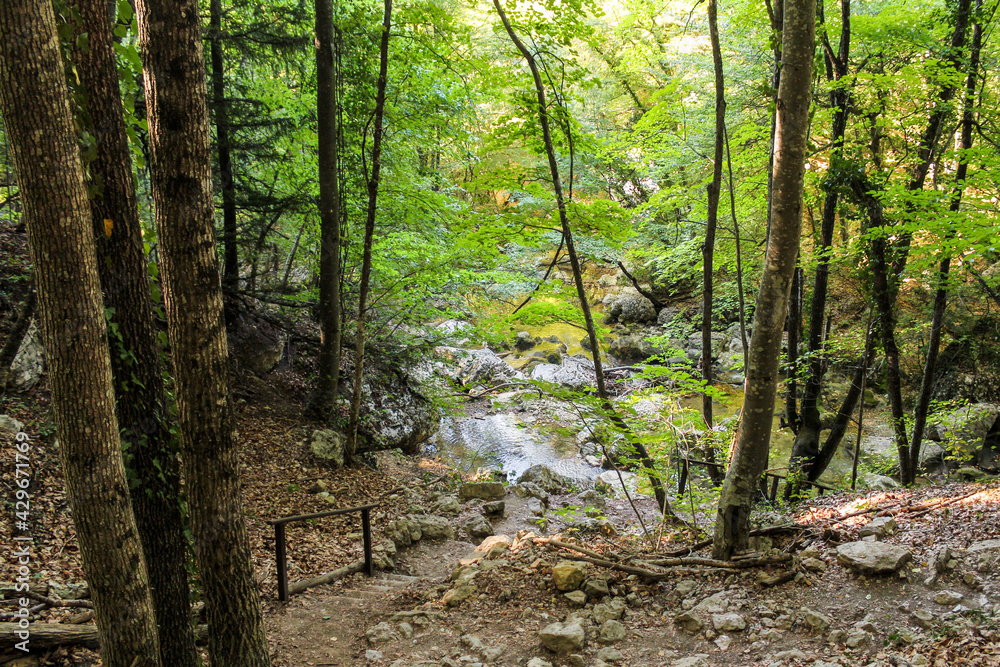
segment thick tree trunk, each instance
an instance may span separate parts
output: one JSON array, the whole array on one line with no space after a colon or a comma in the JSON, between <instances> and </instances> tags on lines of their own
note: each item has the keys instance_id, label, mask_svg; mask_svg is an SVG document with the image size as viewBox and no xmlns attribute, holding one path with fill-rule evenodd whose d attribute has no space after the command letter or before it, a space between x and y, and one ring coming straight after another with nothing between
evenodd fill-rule
<instances>
[{"instance_id":1,"label":"thick tree trunk","mask_svg":"<svg viewBox=\"0 0 1000 667\"><path fill-rule=\"evenodd\" d=\"M921 387L914 413L914 425L910 445L909 467L903 480L904 486L915 482L921 446L929 408L940 345L943 320L947 302L951 256L946 247L945 254L940 263L938 274L938 285L935 296L927 355L924 366ZM976 21L973 31L963 108L960 136L958 144L958 162L949 210L953 213L959 212L968 171L969 161L968 151L972 147L975 116L974 108L982 42L982 25ZM945 244L955 236L954 227L950 227L945 237ZM976 0L976 15L981 10L982 1Z\"/></svg>"},{"instance_id":2,"label":"thick tree trunk","mask_svg":"<svg viewBox=\"0 0 1000 667\"><path fill-rule=\"evenodd\" d=\"M726 106L723 64L719 37L716 0L709 0L707 8L715 85L715 128L713 178L707 189L707 207L706 228L703 251L702 377L706 388L711 388L713 383L712 325L714 269L714 249L721 189L725 139L725 118ZM713 413L712 396L705 392L702 399L703 418L709 432L713 426ZM712 483L718 484L723 477L716 467L708 467ZM715 450L710 444L706 446L706 461L715 462Z\"/></svg>"},{"instance_id":3,"label":"thick tree trunk","mask_svg":"<svg viewBox=\"0 0 1000 667\"><path fill-rule=\"evenodd\" d=\"M819 439L822 428L820 420L819 403L826 363L823 353L825 346L824 327L829 278L829 265L833 250L833 242L839 193L835 186L830 186L825 195L813 288L810 310L807 349L809 362L801 405L801 425L794 443L789 465L790 471L804 471L812 479L819 454ZM841 158L848 117L848 91L838 85L829 93L830 105L833 110L831 162L828 172L835 182L838 171L842 169ZM841 0L841 33L838 53L834 54L825 34L823 40L826 54L827 78L830 83L840 81L847 73L851 32L850 15L850 0ZM790 498L799 490L793 474L788 477L791 481L786 487L785 498Z\"/></svg>"},{"instance_id":4,"label":"thick tree trunk","mask_svg":"<svg viewBox=\"0 0 1000 667\"><path fill-rule=\"evenodd\" d=\"M345 449L345 458L349 463L357 450L357 442L363 386L363 374L365 351L365 327L367 319L367 301L369 293L373 243L381 169L381 158L389 49L389 40L391 24L392 0L384 0L384 12L380 42L379 76L377 81L376 100L372 127L373 141L371 160L371 174L367 184L368 200L364 238L356 336L354 382L350 414L349 433Z\"/></svg>"},{"instance_id":5,"label":"thick tree trunk","mask_svg":"<svg viewBox=\"0 0 1000 667\"><path fill-rule=\"evenodd\" d=\"M221 0L210 0L210 19L211 65L214 112L223 209L223 234L224 264L222 282L227 289L237 289L239 280L235 186L232 164L230 132L227 101L225 95L224 64L222 46L222 13Z\"/></svg>"},{"instance_id":6,"label":"thick tree trunk","mask_svg":"<svg viewBox=\"0 0 1000 667\"><path fill-rule=\"evenodd\" d=\"M307 416L318 421L327 421L335 410L338 393L341 350L341 212L338 159L339 149L338 107L334 44L334 30L332 0L315 0L317 92L318 176L320 191L320 277L319 317L322 335L317 383L306 410Z\"/></svg>"},{"instance_id":7,"label":"thick tree trunk","mask_svg":"<svg viewBox=\"0 0 1000 667\"><path fill-rule=\"evenodd\" d=\"M97 242L97 262L105 303L119 334L109 338L118 420L122 436L126 468L133 473L132 501L145 553L160 636L161 664L196 667L198 660L190 610L187 564L188 547L180 507L180 474L177 448L169 430L160 351L156 342L147 262L144 254L129 147L123 116L118 74L106 1L82 0L78 6L81 31L89 34L88 47L75 53L81 85L86 89L87 110L97 144L96 159L88 166L97 190L90 203Z\"/></svg>"},{"instance_id":8,"label":"thick tree trunk","mask_svg":"<svg viewBox=\"0 0 1000 667\"><path fill-rule=\"evenodd\" d=\"M87 581L91 588L102 647L102 662L109 667L160 666L156 624L148 583L146 565L129 496L115 415L111 370L89 208L51 3L44 0L8 0L0 11L0 108L11 143L22 195L41 315L42 333L49 361L52 399L67 490ZM16 542L33 553L32 541ZM40 524L27 527L29 531L40 529Z\"/></svg>"},{"instance_id":9,"label":"thick tree trunk","mask_svg":"<svg viewBox=\"0 0 1000 667\"><path fill-rule=\"evenodd\" d=\"M143 59L152 158L151 168L165 306L172 353L186 487L197 562L208 612L210 653L214 667L264 667L270 665L258 590L254 580L241 495L238 455L231 398L228 385L228 354L215 235L206 83L197 0L138 0L139 37Z\"/></svg>"},{"instance_id":10,"label":"thick tree trunk","mask_svg":"<svg viewBox=\"0 0 1000 667\"><path fill-rule=\"evenodd\" d=\"M626 433L630 432L623 420L615 412L608 399L600 353L600 346L588 301L579 261L568 220L566 203L563 193L554 146L551 134L544 85L535 58L517 35L504 12L499 0L494 0L494 5L503 24L514 45L525 59L531 72L536 92L540 123L563 235L590 342L595 368L598 395L604 404L604 408L614 423ZM655 472L654 463L642 443L630 437L631 443L636 449L642 464L646 470L661 512L671 514L667 497L662 485Z\"/></svg>"},{"instance_id":11,"label":"thick tree trunk","mask_svg":"<svg viewBox=\"0 0 1000 667\"><path fill-rule=\"evenodd\" d=\"M782 46L783 62L778 98L771 228L750 346L745 401L734 453L721 493L714 537L713 558L726 559L747 546L750 510L760 478L767 464L783 331L790 286L799 244L814 42L815 18L815 0L785 0Z\"/></svg>"}]
</instances>

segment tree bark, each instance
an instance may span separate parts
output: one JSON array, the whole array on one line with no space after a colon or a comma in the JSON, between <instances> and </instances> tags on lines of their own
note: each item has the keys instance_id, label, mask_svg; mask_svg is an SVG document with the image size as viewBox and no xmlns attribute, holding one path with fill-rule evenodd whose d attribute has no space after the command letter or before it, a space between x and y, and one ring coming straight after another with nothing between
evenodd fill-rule
<instances>
[{"instance_id":1,"label":"tree bark","mask_svg":"<svg viewBox=\"0 0 1000 667\"><path fill-rule=\"evenodd\" d=\"M106 308L117 333L109 337L118 421L122 436L126 468L132 473L131 499L145 552L160 638L161 664L195 667L198 660L190 610L187 564L188 547L180 506L180 467L176 443L170 434L160 352L156 340L147 261L144 252L128 140L123 115L118 74L106 1L82 0L78 5L81 31L89 35L88 47L75 53L80 82L86 90L86 108L97 145L96 157L89 166L94 194L90 202L96 241L98 270Z\"/></svg>"},{"instance_id":2,"label":"tree bark","mask_svg":"<svg viewBox=\"0 0 1000 667\"><path fill-rule=\"evenodd\" d=\"M839 196L837 186L831 185L827 190L824 203L809 319L807 347L809 362L801 405L801 424L793 445L789 467L790 471L805 471L811 480L813 473L812 469L818 462L820 433L822 429L819 410L819 400L826 368L826 362L823 354L825 346L824 327L829 278L829 265L833 250L833 240ZM836 85L829 93L830 106L834 110L831 129L832 143L828 180L836 181L837 171L842 169L841 161L848 117L848 90ZM838 52L834 54L825 33L823 39L828 83L838 82L847 75L850 49L850 0L841 0L841 32ZM799 490L793 473L784 491L787 500Z\"/></svg>"},{"instance_id":3,"label":"tree bark","mask_svg":"<svg viewBox=\"0 0 1000 667\"><path fill-rule=\"evenodd\" d=\"M197 0L138 0L139 39L142 52L152 158L150 163L160 251L160 265L176 387L177 409L191 526L210 628L209 647L214 667L265 667L271 665L263 627L258 589L254 579L241 496L238 454L228 376L228 355L219 269L215 240L214 207L211 184L210 127Z\"/></svg>"},{"instance_id":4,"label":"tree bark","mask_svg":"<svg viewBox=\"0 0 1000 667\"><path fill-rule=\"evenodd\" d=\"M160 666L155 619L141 543L129 497L114 406L112 378L89 209L52 6L46 0L9 0L0 11L0 105L18 174L41 314L42 334L50 366L53 411L61 444L60 455L86 578L91 588L102 647L102 662L109 667ZM21 542L30 552L32 542Z\"/></svg>"},{"instance_id":5,"label":"tree bark","mask_svg":"<svg viewBox=\"0 0 1000 667\"><path fill-rule=\"evenodd\" d=\"M228 107L225 95L224 63L222 47L222 13L221 0L210 0L210 41L212 84L217 147L223 209L223 234L224 264L222 282L227 289L237 289L239 280L235 184L232 164L230 130Z\"/></svg>"},{"instance_id":6,"label":"tree bark","mask_svg":"<svg viewBox=\"0 0 1000 667\"><path fill-rule=\"evenodd\" d=\"M600 353L600 346L588 301L579 261L568 220L566 202L563 193L554 146L551 134L544 86L535 58L515 32L502 7L499 0L493 0L495 8L512 42L525 59L531 72L537 96L539 118L562 231L591 346L592 356L595 367L597 392L605 410L614 423L626 433L631 434L626 424L615 412L608 399ZM661 512L669 514L669 503L662 485L655 472L654 463L642 443L630 437L630 444L636 448L641 462L648 472L648 476Z\"/></svg>"},{"instance_id":7,"label":"tree bark","mask_svg":"<svg viewBox=\"0 0 1000 667\"><path fill-rule=\"evenodd\" d=\"M315 12L317 92L318 176L320 191L320 295L319 316L322 335L317 383L306 410L307 417L319 421L328 421L336 407L341 354L341 211L338 162L339 152L338 102L334 48L333 0L315 0Z\"/></svg>"},{"instance_id":8,"label":"tree bark","mask_svg":"<svg viewBox=\"0 0 1000 667\"><path fill-rule=\"evenodd\" d=\"M345 449L345 459L349 463L357 450L357 442L363 386L363 375L365 351L365 328L367 317L367 302L370 284L373 239L377 210L377 200L380 183L384 112L386 95L389 40L391 24L392 0L384 0L384 12L379 52L380 56L372 134L373 138L371 174L367 184L368 200L363 248L361 279L359 290L359 302L356 329L354 381L350 415L349 432Z\"/></svg>"},{"instance_id":9,"label":"tree bark","mask_svg":"<svg viewBox=\"0 0 1000 667\"><path fill-rule=\"evenodd\" d=\"M735 552L746 548L749 532L749 515L759 480L767 464L783 331L790 286L799 244L814 44L815 0L787 0L784 7L784 25L782 41L782 72L778 95L771 228L750 346L745 401L734 453L721 493L714 535L713 558L729 559Z\"/></svg>"},{"instance_id":10,"label":"tree bark","mask_svg":"<svg viewBox=\"0 0 1000 667\"><path fill-rule=\"evenodd\" d=\"M938 285L935 295L927 356L925 360L920 391L914 413L914 425L910 444L909 467L904 473L903 485L909 485L915 482L923 436L929 409L941 339L941 333L948 294L948 279L950 271L951 259L948 243L955 235L955 228L950 225L945 236L944 256L941 260L938 273ZM977 21L974 25L966 83L958 149L958 162L949 210L954 214L960 210L969 164L968 150L973 146L973 130L975 122L975 103L982 42L982 25ZM980 11L982 4L981 0L976 0L976 15Z\"/></svg>"}]
</instances>

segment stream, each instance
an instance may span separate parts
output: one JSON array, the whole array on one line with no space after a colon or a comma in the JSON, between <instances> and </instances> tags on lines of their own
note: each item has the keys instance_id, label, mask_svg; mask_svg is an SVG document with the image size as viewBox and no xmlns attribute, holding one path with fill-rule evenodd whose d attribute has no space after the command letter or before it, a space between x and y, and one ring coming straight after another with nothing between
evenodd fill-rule
<instances>
[{"instance_id":1,"label":"stream","mask_svg":"<svg viewBox=\"0 0 1000 667\"><path fill-rule=\"evenodd\" d=\"M531 410L512 405L495 414L471 417L447 417L442 419L440 428L429 448L463 473L475 473L479 468L502 471L512 483L532 465L543 464L569 478L583 481L592 480L607 470L588 464L583 458L575 434L555 435L534 425L535 418ZM564 354L582 354L579 340L583 335L580 330L569 325L551 325L527 330L534 336L542 338L555 337L561 340L537 346L531 352L554 350L565 344ZM787 467L794 436L788 429L779 429L779 418L775 415L769 463L770 470ZM743 404L743 390L729 385L719 385L720 395L713 403L716 422L733 417ZM852 461L847 448L841 447L821 479L823 483L834 484L851 473ZM702 398L698 395L690 395L678 400L676 419L686 419L689 424L698 419ZM530 360L528 353L509 357L505 360L514 368L523 368ZM844 443L853 443L857 432L849 432Z\"/></svg>"}]
</instances>

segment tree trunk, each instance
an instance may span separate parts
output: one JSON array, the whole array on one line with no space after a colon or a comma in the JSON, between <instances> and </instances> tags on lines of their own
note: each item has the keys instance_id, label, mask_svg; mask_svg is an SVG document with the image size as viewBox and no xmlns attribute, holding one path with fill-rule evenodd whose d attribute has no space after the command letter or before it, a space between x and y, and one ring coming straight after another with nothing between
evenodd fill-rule
<instances>
[{"instance_id":1,"label":"tree trunk","mask_svg":"<svg viewBox=\"0 0 1000 667\"><path fill-rule=\"evenodd\" d=\"M290 274L292 270L295 256L300 245L300 242L307 223L303 223L300 227L297 233L291 249L286 259L281 285L282 291L287 290Z\"/></svg>"},{"instance_id":2,"label":"tree trunk","mask_svg":"<svg viewBox=\"0 0 1000 667\"><path fill-rule=\"evenodd\" d=\"M784 7L784 26L782 40L783 65L778 97L771 227L750 345L745 400L734 454L721 493L714 537L713 558L729 559L735 552L746 548L749 534L749 514L759 481L767 464L781 348L781 341L791 281L799 244L814 44L815 0L787 0Z\"/></svg>"},{"instance_id":3,"label":"tree trunk","mask_svg":"<svg viewBox=\"0 0 1000 667\"><path fill-rule=\"evenodd\" d=\"M790 499L799 489L793 471L805 471L812 479L812 469L817 463L821 426L819 404L826 364L823 354L825 346L824 328L829 278L829 265L833 250L833 242L839 193L836 186L830 186L825 196L810 311L807 350L809 362L801 405L801 424L794 443L789 464L790 474L784 497ZM829 94L830 106L834 110L831 129L832 145L828 174L833 181L837 180L837 171L842 169L841 159L848 117L848 90L837 85ZM834 54L825 33L823 38L828 81L833 84L847 75L851 31L850 16L850 0L841 0L841 33L838 53Z\"/></svg>"},{"instance_id":4,"label":"tree trunk","mask_svg":"<svg viewBox=\"0 0 1000 667\"><path fill-rule=\"evenodd\" d=\"M926 179L935 160L935 154L942 131L943 124L951 110L951 101L957 89L957 77L951 77L942 72L945 82L941 86L934 109L929 118L916 152L918 160L912 172L907 188L910 193L922 190ZM971 0L957 0L954 17L954 26L948 52L943 60L942 70L949 68L957 71L961 63L969 19ZM892 276L901 276L906 264L912 238L912 231L904 228L894 246L896 255L892 260Z\"/></svg>"},{"instance_id":5,"label":"tree trunk","mask_svg":"<svg viewBox=\"0 0 1000 667\"><path fill-rule=\"evenodd\" d=\"M377 82L376 99L372 132L373 137L371 174L367 184L368 195L359 296L358 316L356 326L354 381L350 415L349 432L345 449L345 459L349 463L356 452L362 395L365 348L365 328L367 317L367 300L369 291L372 256L372 248L377 209L377 201L381 169L381 157L384 113L386 92L392 5L392 0L384 0L384 12L380 45L379 74Z\"/></svg>"},{"instance_id":6,"label":"tree trunk","mask_svg":"<svg viewBox=\"0 0 1000 667\"><path fill-rule=\"evenodd\" d=\"M721 189L726 127L725 122L726 105L723 64L719 37L716 0L709 0L707 8L715 85L715 132L712 182L707 186L707 207L706 228L703 251L702 377L707 390L713 385L712 327L715 235L718 221L718 211ZM713 413L712 396L706 392L702 398L703 419L709 432L713 427ZM719 484L722 476L716 467L710 465L709 472L713 484ZM710 442L705 448L706 460L715 462L715 451Z\"/></svg>"},{"instance_id":7,"label":"tree trunk","mask_svg":"<svg viewBox=\"0 0 1000 667\"><path fill-rule=\"evenodd\" d=\"M786 324L787 336L785 399L784 415L787 424L794 434L798 434L800 427L798 416L798 394L799 342L801 327L802 286L802 270L796 262L791 284Z\"/></svg>"},{"instance_id":8,"label":"tree trunk","mask_svg":"<svg viewBox=\"0 0 1000 667\"><path fill-rule=\"evenodd\" d=\"M228 107L225 95L224 64L222 48L222 13L221 0L210 0L210 41L213 100L223 211L223 232L224 264L222 282L227 289L237 289L239 280L235 184L231 156L231 146Z\"/></svg>"},{"instance_id":9,"label":"tree trunk","mask_svg":"<svg viewBox=\"0 0 1000 667\"><path fill-rule=\"evenodd\" d=\"M332 0L315 0L317 95L318 174L320 192L320 221L321 227L319 316L322 335L317 384L306 410L307 417L319 421L329 420L336 407L341 353L341 211L338 158L339 152L338 100L334 51L334 30Z\"/></svg>"},{"instance_id":10,"label":"tree trunk","mask_svg":"<svg viewBox=\"0 0 1000 667\"><path fill-rule=\"evenodd\" d=\"M950 225L945 237L945 254L940 263L938 274L938 285L935 296L930 334L920 390L914 414L914 426L910 445L909 466L902 481L905 486L915 482L921 446L929 408L940 345L944 314L946 309L951 257L946 245L955 235L954 227ZM972 147L975 116L974 108L982 42L982 25L977 21L974 25L966 84L958 150L958 162L949 210L953 213L959 212L968 171L969 161L968 151ZM982 1L976 0L976 15L981 10Z\"/></svg>"},{"instance_id":11,"label":"tree trunk","mask_svg":"<svg viewBox=\"0 0 1000 667\"><path fill-rule=\"evenodd\" d=\"M180 508L180 475L177 446L170 433L161 361L154 327L148 268L144 252L128 140L123 117L119 80L106 1L82 0L78 6L81 31L89 35L88 46L75 54L81 84L86 88L87 110L97 144L96 159L88 166L96 191L89 204L95 228L98 268L105 304L118 334L109 338L118 419L126 466L136 483L131 488L132 501L145 553L160 636L161 664L195 667L198 661L191 618L187 569L188 546Z\"/></svg>"},{"instance_id":12,"label":"tree trunk","mask_svg":"<svg viewBox=\"0 0 1000 667\"><path fill-rule=\"evenodd\" d=\"M129 496L114 405L111 370L90 215L52 6L46 0L8 0L0 11L0 105L19 178L41 315L42 334L49 362L53 412L56 421L66 485L87 581L91 588L102 647L102 662L109 667L159 666L157 631L143 553ZM36 558L31 541L13 542ZM40 530L41 523L21 530Z\"/></svg>"},{"instance_id":13,"label":"tree trunk","mask_svg":"<svg viewBox=\"0 0 1000 667\"><path fill-rule=\"evenodd\" d=\"M151 169L165 307L171 345L186 487L197 562L208 612L210 653L214 667L263 667L271 664L263 627L258 589L254 579L241 496L238 455L231 398L228 385L228 354L215 235L206 83L197 0L138 0L139 38L143 60L152 158Z\"/></svg>"},{"instance_id":14,"label":"tree trunk","mask_svg":"<svg viewBox=\"0 0 1000 667\"><path fill-rule=\"evenodd\" d=\"M605 409L614 423L626 433L631 434L624 422L615 412L608 399L600 353L600 346L588 301L579 261L568 220L566 202L564 198L555 151L550 129L545 90L535 58L517 35L504 12L499 0L493 0L499 16L512 42L525 59L531 72L537 96L539 119L560 220L561 228L589 338L595 367L597 391ZM653 462L643 444L630 437L630 443L636 448L641 462L646 470L661 512L672 514L663 486L656 474Z\"/></svg>"}]
</instances>

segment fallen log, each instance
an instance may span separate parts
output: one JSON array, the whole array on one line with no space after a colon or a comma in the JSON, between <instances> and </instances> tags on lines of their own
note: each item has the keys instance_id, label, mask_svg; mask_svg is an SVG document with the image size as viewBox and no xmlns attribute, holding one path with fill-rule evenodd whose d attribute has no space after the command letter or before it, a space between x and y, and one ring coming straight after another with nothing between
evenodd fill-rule
<instances>
[{"instance_id":1,"label":"fallen log","mask_svg":"<svg viewBox=\"0 0 1000 667\"><path fill-rule=\"evenodd\" d=\"M299 582L289 586L288 594L291 595L301 592L309 588L331 583L348 575L364 571L367 564L362 560L317 577Z\"/></svg>"},{"instance_id":2,"label":"fallen log","mask_svg":"<svg viewBox=\"0 0 1000 667\"><path fill-rule=\"evenodd\" d=\"M58 623L30 623L28 629L29 637L27 646L30 652L34 653L41 652L63 645L80 645L93 649L99 649L99 639L96 624L81 625ZM0 651L6 651L13 650L16 644L22 641L17 633L22 630L18 623L0 623ZM201 642L206 640L208 634L206 625L198 625L196 629L196 638Z\"/></svg>"}]
</instances>

